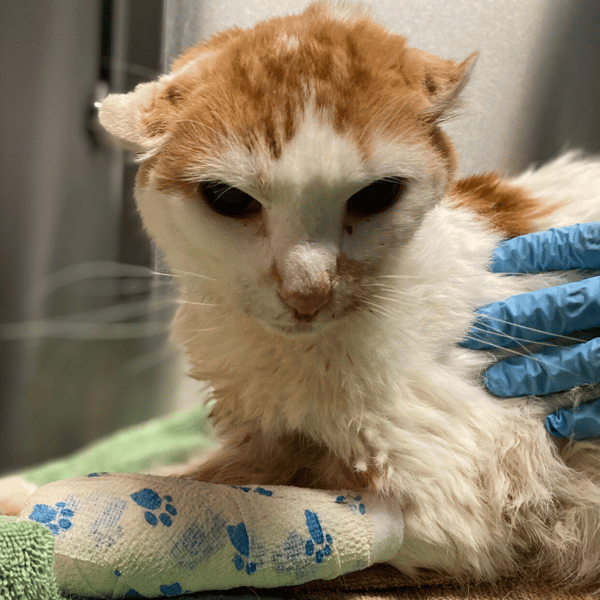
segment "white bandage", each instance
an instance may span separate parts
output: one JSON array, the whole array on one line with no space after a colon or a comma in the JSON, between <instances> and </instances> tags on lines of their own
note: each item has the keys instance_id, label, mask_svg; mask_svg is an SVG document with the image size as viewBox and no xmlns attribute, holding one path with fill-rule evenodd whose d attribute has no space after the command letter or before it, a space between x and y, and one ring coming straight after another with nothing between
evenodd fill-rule
<instances>
[{"instance_id":1,"label":"white bandage","mask_svg":"<svg viewBox=\"0 0 600 600\"><path fill-rule=\"evenodd\" d=\"M400 548L403 534L402 514L396 502L353 492L333 492L274 486L233 487L165 477L130 474L96 474L91 476L66 480L43 486L34 493L21 513L20 519L38 521L55 534L55 573L59 586L66 592L98 597L155 596L208 590L229 589L241 586L272 587L295 585L317 579L328 579L393 558Z\"/></svg>"}]
</instances>

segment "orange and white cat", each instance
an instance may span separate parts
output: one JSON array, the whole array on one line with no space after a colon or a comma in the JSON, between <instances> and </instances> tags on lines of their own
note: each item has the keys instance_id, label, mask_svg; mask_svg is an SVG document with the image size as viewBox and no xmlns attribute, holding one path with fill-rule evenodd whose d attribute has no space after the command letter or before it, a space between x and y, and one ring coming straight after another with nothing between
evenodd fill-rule
<instances>
[{"instance_id":1,"label":"orange and white cat","mask_svg":"<svg viewBox=\"0 0 600 600\"><path fill-rule=\"evenodd\" d=\"M410 575L423 568L444 571L457 579L494 579L525 568L540 569L562 582L598 582L600 570L600 453L593 443L570 443L560 452L544 430L543 418L552 408L540 399L497 400L484 391L479 378L490 357L458 347L480 306L524 291L564 282L566 275L504 276L487 271L494 247L504 238L550 227L600 219L600 162L569 155L509 183L492 174L456 181L456 155L440 124L451 113L475 63L475 54L459 64L408 47L403 37L390 33L358 8L317 2L300 15L268 20L248 30L230 29L185 52L174 64L171 72L126 94L108 96L99 114L106 130L140 155L136 197L146 228L163 251L180 287L181 303L174 322L173 339L186 348L193 377L213 383L215 402L211 415L222 446L186 476L219 483L279 484L337 489L373 490L402 505L406 534L402 551L391 564Z\"/></svg>"}]
</instances>

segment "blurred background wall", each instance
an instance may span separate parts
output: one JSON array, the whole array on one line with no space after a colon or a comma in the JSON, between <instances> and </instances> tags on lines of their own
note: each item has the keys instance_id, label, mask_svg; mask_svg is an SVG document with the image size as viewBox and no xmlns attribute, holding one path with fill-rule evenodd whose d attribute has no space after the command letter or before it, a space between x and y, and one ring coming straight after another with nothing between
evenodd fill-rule
<instances>
[{"instance_id":1,"label":"blurred background wall","mask_svg":"<svg viewBox=\"0 0 600 600\"><path fill-rule=\"evenodd\" d=\"M131 189L134 170L131 158L107 146L95 125L93 102L107 90L124 91L166 68L182 49L228 26L249 26L261 18L301 10L307 2L294 0L26 0L2 5L0 24L0 203L2 284L0 288L0 471L20 467L66 453L115 429L172 410L183 403L175 394L173 353L164 342L170 311L169 288L160 276L150 277L153 256L133 209ZM408 36L409 44L458 61L477 49L481 52L473 79L466 93L463 115L446 125L460 152L462 174L494 169L507 175L573 146L600 151L600 0L365 0L376 18L398 33Z\"/></svg>"},{"instance_id":2,"label":"blurred background wall","mask_svg":"<svg viewBox=\"0 0 600 600\"><path fill-rule=\"evenodd\" d=\"M66 453L117 428L144 419L162 410L157 401L163 376L156 353L163 352L167 316L155 310L162 304L157 296L160 282L149 277L153 253L134 211L131 189L135 168L130 157L107 145L96 125L94 103L108 90L128 90L142 80L154 78L161 69L163 5L161 0L28 0L3 3L0 12L0 248L2 283L0 287L0 471L31 464Z\"/></svg>"}]
</instances>

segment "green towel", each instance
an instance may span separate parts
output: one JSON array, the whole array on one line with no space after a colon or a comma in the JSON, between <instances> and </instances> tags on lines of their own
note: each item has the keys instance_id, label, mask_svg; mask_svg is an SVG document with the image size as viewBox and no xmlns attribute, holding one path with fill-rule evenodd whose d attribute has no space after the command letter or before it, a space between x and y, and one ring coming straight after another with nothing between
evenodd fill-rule
<instances>
[{"instance_id":1,"label":"green towel","mask_svg":"<svg viewBox=\"0 0 600 600\"><path fill-rule=\"evenodd\" d=\"M26 470L19 475L28 481L39 485L100 471L115 472L146 472L157 467L184 461L211 445L208 422L206 418L209 408L201 406L190 410L147 422L124 430L106 438L68 457ZM56 586L52 570L54 538L45 526L30 522L18 522L13 517L0 517L0 600L58 600L63 598Z\"/></svg>"},{"instance_id":2,"label":"green towel","mask_svg":"<svg viewBox=\"0 0 600 600\"><path fill-rule=\"evenodd\" d=\"M211 446L210 427L207 417L210 407L200 406L192 409L143 423L118 432L83 449L68 457L25 470L20 475L26 480L39 486L63 479L85 475L91 472L140 473L148 472L159 467L183 462Z\"/></svg>"},{"instance_id":3,"label":"green towel","mask_svg":"<svg viewBox=\"0 0 600 600\"><path fill-rule=\"evenodd\" d=\"M49 530L38 524L30 522L17 522L15 517L0 517L0 599L5 600L57 600L62 598L53 576L52 567L52 556L54 545L54 539Z\"/></svg>"}]
</instances>

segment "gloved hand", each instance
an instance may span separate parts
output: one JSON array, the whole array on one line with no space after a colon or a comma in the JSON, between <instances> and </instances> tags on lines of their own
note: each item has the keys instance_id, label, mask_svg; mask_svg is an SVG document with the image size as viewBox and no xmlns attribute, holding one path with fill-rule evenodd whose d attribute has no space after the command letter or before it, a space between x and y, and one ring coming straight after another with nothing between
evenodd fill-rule
<instances>
[{"instance_id":1,"label":"gloved hand","mask_svg":"<svg viewBox=\"0 0 600 600\"><path fill-rule=\"evenodd\" d=\"M518 295L477 310L478 318L462 345L475 350L515 347L552 338L574 341L568 334L600 326L600 275L581 281ZM503 397L549 394L570 389L577 386L600 382L600 337L584 343L576 343L567 347L549 345L546 349L529 355L510 358L495 363L484 374L484 383L493 394ZM494 272L515 274L534 273L557 270L600 270L600 223L591 223L546 231L518 237L500 244L496 250L491 268ZM582 439L600 436L600 399L591 403L572 408L563 408L548 416L545 427L555 436Z\"/></svg>"}]
</instances>

